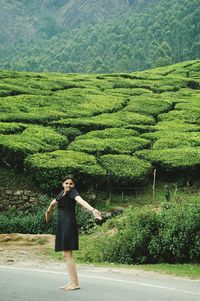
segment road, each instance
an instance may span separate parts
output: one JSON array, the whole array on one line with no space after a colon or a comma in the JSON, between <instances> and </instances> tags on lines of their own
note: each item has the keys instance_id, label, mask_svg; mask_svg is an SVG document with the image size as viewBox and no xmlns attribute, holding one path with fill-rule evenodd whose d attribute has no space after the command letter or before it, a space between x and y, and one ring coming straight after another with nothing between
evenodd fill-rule
<instances>
[{"instance_id":1,"label":"road","mask_svg":"<svg viewBox=\"0 0 200 301\"><path fill-rule=\"evenodd\" d=\"M200 300L200 281L183 278L175 278L175 277L152 274L137 274L116 273L109 271L96 270L88 268L78 272L81 286L81 290L71 291L63 291L58 287L68 282L66 273L61 271L33 269L27 268L7 266L0 266L0 297L1 301L57 301L72 301L101 301L105 300L114 301L181 301L195 301Z\"/></svg>"}]
</instances>

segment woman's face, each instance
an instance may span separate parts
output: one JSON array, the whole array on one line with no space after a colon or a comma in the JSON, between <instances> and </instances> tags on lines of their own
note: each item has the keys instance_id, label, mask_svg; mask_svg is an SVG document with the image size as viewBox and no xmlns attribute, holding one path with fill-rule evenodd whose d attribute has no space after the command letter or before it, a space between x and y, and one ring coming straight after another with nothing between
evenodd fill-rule
<instances>
[{"instance_id":1,"label":"woman's face","mask_svg":"<svg viewBox=\"0 0 200 301\"><path fill-rule=\"evenodd\" d=\"M75 185L75 183L70 179L68 179L63 182L63 187L65 191L70 191Z\"/></svg>"}]
</instances>

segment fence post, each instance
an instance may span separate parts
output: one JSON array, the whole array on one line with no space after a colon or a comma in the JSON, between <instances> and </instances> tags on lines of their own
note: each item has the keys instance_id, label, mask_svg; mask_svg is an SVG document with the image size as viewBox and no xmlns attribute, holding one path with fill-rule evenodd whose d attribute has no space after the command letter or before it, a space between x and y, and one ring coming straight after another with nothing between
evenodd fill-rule
<instances>
[{"instance_id":1,"label":"fence post","mask_svg":"<svg viewBox=\"0 0 200 301\"><path fill-rule=\"evenodd\" d=\"M171 200L170 188L168 184L166 184L165 183L164 188L165 193L166 205L167 210L170 206L170 198Z\"/></svg>"},{"instance_id":2,"label":"fence post","mask_svg":"<svg viewBox=\"0 0 200 301\"><path fill-rule=\"evenodd\" d=\"M153 188L152 186L153 192L153 200L154 202L155 194L155 189L156 175L156 169L154 169L153 174Z\"/></svg>"},{"instance_id":3,"label":"fence post","mask_svg":"<svg viewBox=\"0 0 200 301\"><path fill-rule=\"evenodd\" d=\"M111 175L112 175L110 171L108 169L107 182L107 199L106 204L110 204L111 198Z\"/></svg>"}]
</instances>

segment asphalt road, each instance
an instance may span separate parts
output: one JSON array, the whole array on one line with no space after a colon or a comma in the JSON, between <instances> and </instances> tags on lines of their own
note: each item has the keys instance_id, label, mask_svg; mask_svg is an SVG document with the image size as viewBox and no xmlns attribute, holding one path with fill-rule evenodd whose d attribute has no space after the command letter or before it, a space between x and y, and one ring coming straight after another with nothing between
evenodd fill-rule
<instances>
[{"instance_id":1,"label":"asphalt road","mask_svg":"<svg viewBox=\"0 0 200 301\"><path fill-rule=\"evenodd\" d=\"M65 291L58 288L69 281L66 273L58 271L27 269L18 267L0 266L0 301L58 301L101 301L105 300L112 301L183 301L200 301L200 281L187 279L175 278L174 277L149 274L145 275L133 275L118 273L114 273L110 271L95 271L88 269L78 272L80 280L81 289L74 291Z\"/></svg>"}]
</instances>

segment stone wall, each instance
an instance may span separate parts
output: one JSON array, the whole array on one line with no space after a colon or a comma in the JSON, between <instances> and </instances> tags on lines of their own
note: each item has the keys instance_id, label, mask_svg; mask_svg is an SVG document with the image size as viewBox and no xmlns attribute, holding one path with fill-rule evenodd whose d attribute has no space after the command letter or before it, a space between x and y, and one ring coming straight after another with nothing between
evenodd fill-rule
<instances>
[{"instance_id":1,"label":"stone wall","mask_svg":"<svg viewBox=\"0 0 200 301\"><path fill-rule=\"evenodd\" d=\"M0 211L5 211L9 209L9 208L13 208L19 210L29 210L34 204L38 203L40 194L34 192L26 189L16 190L7 189L3 188L0 188L0 200L1 198L0 205Z\"/></svg>"}]
</instances>

